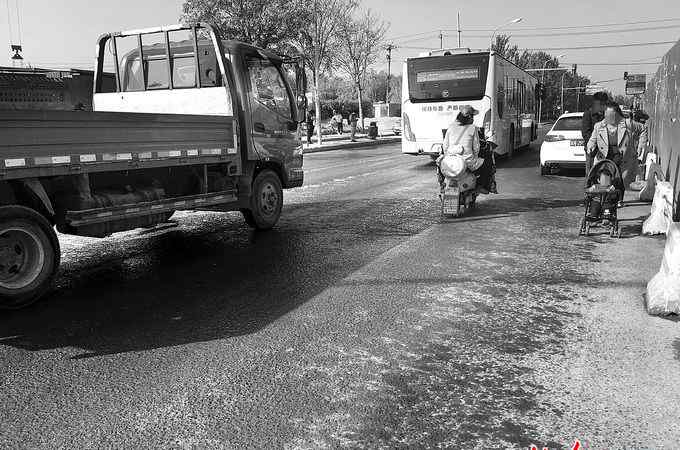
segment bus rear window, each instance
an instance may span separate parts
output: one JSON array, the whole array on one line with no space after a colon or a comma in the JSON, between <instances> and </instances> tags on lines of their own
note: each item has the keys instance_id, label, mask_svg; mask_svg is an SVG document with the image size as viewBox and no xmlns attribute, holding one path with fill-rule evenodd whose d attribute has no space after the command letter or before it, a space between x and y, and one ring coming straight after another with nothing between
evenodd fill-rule
<instances>
[{"instance_id":1,"label":"bus rear window","mask_svg":"<svg viewBox=\"0 0 680 450\"><path fill-rule=\"evenodd\" d=\"M414 102L423 101L430 101L480 100L485 95L489 58L489 54L460 54L443 56L419 58L408 60L408 80L410 100Z\"/></svg>"}]
</instances>

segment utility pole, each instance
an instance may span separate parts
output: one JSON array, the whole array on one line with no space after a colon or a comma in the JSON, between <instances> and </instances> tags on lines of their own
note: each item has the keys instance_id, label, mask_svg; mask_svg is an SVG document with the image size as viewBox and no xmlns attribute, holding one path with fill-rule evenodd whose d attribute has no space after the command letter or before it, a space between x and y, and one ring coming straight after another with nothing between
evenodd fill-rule
<instances>
[{"instance_id":1,"label":"utility pole","mask_svg":"<svg viewBox=\"0 0 680 450\"><path fill-rule=\"evenodd\" d=\"M388 106L388 110L389 109L390 97L390 92L391 70L391 53L394 48L395 48L393 44L392 45L391 43L387 45L387 58L388 68L387 75L386 94L385 101Z\"/></svg>"},{"instance_id":2,"label":"utility pole","mask_svg":"<svg viewBox=\"0 0 680 450\"><path fill-rule=\"evenodd\" d=\"M567 72L565 72L562 74L561 81L561 109L560 114L564 114L564 78Z\"/></svg>"},{"instance_id":3,"label":"utility pole","mask_svg":"<svg viewBox=\"0 0 680 450\"><path fill-rule=\"evenodd\" d=\"M458 48L462 48L461 34L460 17L460 12L458 12L457 15L457 24L458 42Z\"/></svg>"}]
</instances>

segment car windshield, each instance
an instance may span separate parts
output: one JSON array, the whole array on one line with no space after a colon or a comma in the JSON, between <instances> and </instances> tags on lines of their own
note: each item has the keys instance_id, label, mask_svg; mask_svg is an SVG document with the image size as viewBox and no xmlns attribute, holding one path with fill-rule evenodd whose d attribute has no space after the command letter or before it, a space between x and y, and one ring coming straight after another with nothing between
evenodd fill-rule
<instances>
[{"instance_id":1,"label":"car windshield","mask_svg":"<svg viewBox=\"0 0 680 450\"><path fill-rule=\"evenodd\" d=\"M565 117L561 118L557 121L553 127L552 131L577 131L581 130L582 117L575 116L573 117Z\"/></svg>"}]
</instances>

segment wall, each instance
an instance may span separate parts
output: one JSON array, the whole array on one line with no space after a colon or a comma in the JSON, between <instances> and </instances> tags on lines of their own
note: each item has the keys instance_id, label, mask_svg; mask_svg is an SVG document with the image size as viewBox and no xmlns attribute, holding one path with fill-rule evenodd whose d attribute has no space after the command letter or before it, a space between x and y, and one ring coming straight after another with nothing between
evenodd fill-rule
<instances>
[{"instance_id":1,"label":"wall","mask_svg":"<svg viewBox=\"0 0 680 450\"><path fill-rule=\"evenodd\" d=\"M5 68L0 67L0 110L73 110L80 103L85 110L92 110L92 98L93 72L89 71L70 70L53 72L43 69ZM115 79L112 74L104 74L104 85L115 88Z\"/></svg>"},{"instance_id":2,"label":"wall","mask_svg":"<svg viewBox=\"0 0 680 450\"><path fill-rule=\"evenodd\" d=\"M680 191L680 124L680 40L663 58L662 64L648 86L644 101L644 109L650 115L649 130L651 148L658 156L667 179L674 187L674 221L680 221L680 202L678 198Z\"/></svg>"}]
</instances>

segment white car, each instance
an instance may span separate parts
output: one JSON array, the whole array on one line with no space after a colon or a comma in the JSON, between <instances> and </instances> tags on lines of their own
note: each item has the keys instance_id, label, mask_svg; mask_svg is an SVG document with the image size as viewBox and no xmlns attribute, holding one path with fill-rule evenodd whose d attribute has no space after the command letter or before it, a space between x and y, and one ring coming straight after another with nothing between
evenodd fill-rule
<instances>
[{"instance_id":1,"label":"white car","mask_svg":"<svg viewBox=\"0 0 680 450\"><path fill-rule=\"evenodd\" d=\"M563 168L585 169L585 145L581 131L581 127L583 116L582 112L575 113L566 113L560 116L546 135L540 150L540 158L541 174L546 175Z\"/></svg>"}]
</instances>

